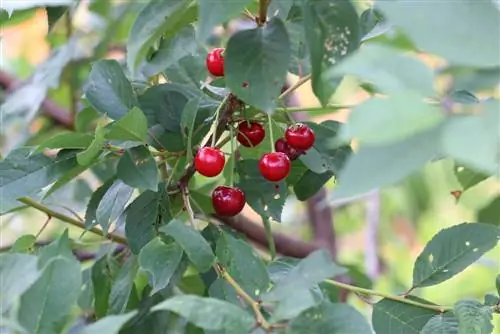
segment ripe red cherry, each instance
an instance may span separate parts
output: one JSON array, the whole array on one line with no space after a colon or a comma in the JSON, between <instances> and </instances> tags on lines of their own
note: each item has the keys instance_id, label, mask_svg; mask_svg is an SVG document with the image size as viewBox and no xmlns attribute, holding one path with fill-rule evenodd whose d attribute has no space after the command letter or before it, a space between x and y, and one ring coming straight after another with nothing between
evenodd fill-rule
<instances>
[{"instance_id":1,"label":"ripe red cherry","mask_svg":"<svg viewBox=\"0 0 500 334\"><path fill-rule=\"evenodd\" d=\"M217 215L222 216L233 216L241 212L245 205L246 201L245 195L243 191L236 187L223 186L219 186L214 189L212 196L212 204Z\"/></svg>"},{"instance_id":2,"label":"ripe red cherry","mask_svg":"<svg viewBox=\"0 0 500 334\"><path fill-rule=\"evenodd\" d=\"M294 148L302 150L306 150L312 147L315 141L315 135L313 130L308 126L302 123L298 123L291 126L286 130L285 135L286 140L289 145Z\"/></svg>"},{"instance_id":3,"label":"ripe red cherry","mask_svg":"<svg viewBox=\"0 0 500 334\"><path fill-rule=\"evenodd\" d=\"M281 152L286 154L289 158L291 161L295 160L301 155L305 153L305 151L296 149L290 146L286 140L282 138L279 138L275 143L275 149L277 152Z\"/></svg>"},{"instance_id":4,"label":"ripe red cherry","mask_svg":"<svg viewBox=\"0 0 500 334\"><path fill-rule=\"evenodd\" d=\"M259 168L261 173L264 178L268 180L273 182L277 182L287 177L289 173L291 168L291 164L290 160L286 154L281 152L274 152L265 154L260 160L259 163Z\"/></svg>"},{"instance_id":5,"label":"ripe red cherry","mask_svg":"<svg viewBox=\"0 0 500 334\"><path fill-rule=\"evenodd\" d=\"M239 143L246 147L256 146L262 142L265 136L265 132L264 128L260 123L243 121L238 126L238 132L237 139Z\"/></svg>"},{"instance_id":6,"label":"ripe red cherry","mask_svg":"<svg viewBox=\"0 0 500 334\"><path fill-rule=\"evenodd\" d=\"M206 59L206 66L209 72L214 76L224 76L224 58L222 54L224 52L224 48L215 48L208 53Z\"/></svg>"},{"instance_id":7,"label":"ripe red cherry","mask_svg":"<svg viewBox=\"0 0 500 334\"><path fill-rule=\"evenodd\" d=\"M223 153L217 148L211 147L202 147L197 153L194 160L195 165L195 169L201 174L208 177L212 177L216 176L220 174L224 167L225 162L225 158Z\"/></svg>"}]
</instances>

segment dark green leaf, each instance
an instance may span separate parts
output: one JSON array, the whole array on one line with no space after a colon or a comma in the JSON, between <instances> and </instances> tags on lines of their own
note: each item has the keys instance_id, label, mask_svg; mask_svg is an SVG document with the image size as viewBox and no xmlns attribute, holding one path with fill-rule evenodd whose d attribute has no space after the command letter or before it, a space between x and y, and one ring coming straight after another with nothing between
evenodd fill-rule
<instances>
[{"instance_id":1,"label":"dark green leaf","mask_svg":"<svg viewBox=\"0 0 500 334\"><path fill-rule=\"evenodd\" d=\"M500 274L498 275L497 275L495 283L496 283L496 288L499 295L500 295Z\"/></svg>"},{"instance_id":2,"label":"dark green leaf","mask_svg":"<svg viewBox=\"0 0 500 334\"><path fill-rule=\"evenodd\" d=\"M147 120L143 112L139 108L135 107L129 111L125 113L123 117L114 123L110 126L109 131L106 135L106 139L123 140L128 140L140 142L144 142L146 139L148 131L148 125Z\"/></svg>"},{"instance_id":3,"label":"dark green leaf","mask_svg":"<svg viewBox=\"0 0 500 334\"><path fill-rule=\"evenodd\" d=\"M94 323L87 326L82 330L81 334L104 334L102 333L111 334L118 334L122 326L135 316L138 311L135 310L128 313L120 315L111 315L103 318Z\"/></svg>"},{"instance_id":4,"label":"dark green leaf","mask_svg":"<svg viewBox=\"0 0 500 334\"><path fill-rule=\"evenodd\" d=\"M496 306L494 305L500 304L500 297L496 295L490 294L486 294L484 298L484 305L487 306Z\"/></svg>"},{"instance_id":5,"label":"dark green leaf","mask_svg":"<svg viewBox=\"0 0 500 334\"><path fill-rule=\"evenodd\" d=\"M93 136L87 133L71 132L65 132L59 133L47 140L42 143L38 146L37 151L41 151L46 148L53 149L85 149L91 144L93 140Z\"/></svg>"},{"instance_id":6,"label":"dark green leaf","mask_svg":"<svg viewBox=\"0 0 500 334\"><path fill-rule=\"evenodd\" d=\"M321 174L317 174L309 170L307 170L294 185L294 192L298 200L305 201L314 196L331 178L334 174L331 172L326 172Z\"/></svg>"},{"instance_id":7,"label":"dark green leaf","mask_svg":"<svg viewBox=\"0 0 500 334\"><path fill-rule=\"evenodd\" d=\"M98 224L97 218L97 214L96 212L98 207L104 196L108 190L113 184L116 180L113 178L106 182L98 188L96 190L92 195L87 206L85 217L85 225L87 229L89 229L94 226Z\"/></svg>"},{"instance_id":8,"label":"dark green leaf","mask_svg":"<svg viewBox=\"0 0 500 334\"><path fill-rule=\"evenodd\" d=\"M477 221L487 223L493 224L499 226L500 226L500 196L498 196L493 199L485 206L480 209L477 213Z\"/></svg>"},{"instance_id":9,"label":"dark green leaf","mask_svg":"<svg viewBox=\"0 0 500 334\"><path fill-rule=\"evenodd\" d=\"M169 80L176 83L189 85L194 88L198 89L205 80L208 74L206 66L205 59L204 59L198 55L197 56L187 55L180 59L179 61L165 69L165 73Z\"/></svg>"},{"instance_id":10,"label":"dark green leaf","mask_svg":"<svg viewBox=\"0 0 500 334\"><path fill-rule=\"evenodd\" d=\"M154 306L151 311L167 310L178 314L190 322L199 327L209 330L225 330L232 333L246 333L250 330L254 323L254 319L251 315L240 308L230 303L220 300L212 298L207 298L191 295L183 295L170 298Z\"/></svg>"},{"instance_id":11,"label":"dark green leaf","mask_svg":"<svg viewBox=\"0 0 500 334\"><path fill-rule=\"evenodd\" d=\"M372 326L377 334L397 333L406 334L420 334L422 329L431 318L436 315L436 311L398 302L386 299L383 299L374 305L374 309L372 315ZM417 301L422 302L422 300Z\"/></svg>"},{"instance_id":12,"label":"dark green leaf","mask_svg":"<svg viewBox=\"0 0 500 334\"><path fill-rule=\"evenodd\" d=\"M409 175L423 167L425 164L438 156L441 148L435 144L439 141L440 135L440 128L438 127L427 131L423 132L399 142L381 146L361 146L358 151L349 158L338 180L338 184L333 195L334 198L341 198L354 196L363 194L376 188L392 185L402 180Z\"/></svg>"},{"instance_id":13,"label":"dark green leaf","mask_svg":"<svg viewBox=\"0 0 500 334\"><path fill-rule=\"evenodd\" d=\"M152 289L153 287L152 293L159 291L166 287L175 273L181 262L183 251L180 245L174 242L166 243L162 242L159 238L155 238L142 248L139 254L139 262L141 269L149 273Z\"/></svg>"},{"instance_id":14,"label":"dark green leaf","mask_svg":"<svg viewBox=\"0 0 500 334\"><path fill-rule=\"evenodd\" d=\"M117 166L117 177L123 181L126 184L134 188L144 189L154 191L156 192L158 188L158 170L155 160L148 149L142 145L128 150L127 150L121 158Z\"/></svg>"},{"instance_id":15,"label":"dark green leaf","mask_svg":"<svg viewBox=\"0 0 500 334\"><path fill-rule=\"evenodd\" d=\"M282 1L279 0L275 1L271 1L268 6L268 15L272 17L272 16L276 16L280 18L281 20L285 21L287 18L293 5L294 5L294 0L288 0Z\"/></svg>"},{"instance_id":16,"label":"dark green leaf","mask_svg":"<svg viewBox=\"0 0 500 334\"><path fill-rule=\"evenodd\" d=\"M458 334L458 322L456 318L451 316L443 315L436 315L430 319L421 330L420 334Z\"/></svg>"},{"instance_id":17,"label":"dark green leaf","mask_svg":"<svg viewBox=\"0 0 500 334\"><path fill-rule=\"evenodd\" d=\"M500 229L491 225L479 223L463 223L440 231L432 239L425 247L416 260L413 272L413 287L422 287L431 286L443 282L461 272L477 260L485 253L497 245L500 238Z\"/></svg>"},{"instance_id":18,"label":"dark green leaf","mask_svg":"<svg viewBox=\"0 0 500 334\"><path fill-rule=\"evenodd\" d=\"M205 42L211 34L215 26L230 20L239 15L250 1L251 0L234 0L230 1L220 0L207 0L199 2L199 10L198 37L200 41Z\"/></svg>"},{"instance_id":19,"label":"dark green leaf","mask_svg":"<svg viewBox=\"0 0 500 334\"><path fill-rule=\"evenodd\" d=\"M11 305L39 278L42 273L37 267L37 258L38 257L26 254L0 254L0 277L3 277L0 281L0 306L3 312L9 310Z\"/></svg>"},{"instance_id":20,"label":"dark green leaf","mask_svg":"<svg viewBox=\"0 0 500 334\"><path fill-rule=\"evenodd\" d=\"M162 39L158 49L155 53L141 68L141 72L147 77L153 76L175 64L182 58L189 55L195 55L197 52L197 46L195 38L195 29L190 25L183 28L170 39Z\"/></svg>"},{"instance_id":21,"label":"dark green leaf","mask_svg":"<svg viewBox=\"0 0 500 334\"><path fill-rule=\"evenodd\" d=\"M79 164L83 166L87 166L92 163L102 150L103 145L105 140L104 135L105 137L105 129L102 123L98 123L98 124L95 130L95 135L90 145L83 151L77 154L77 160Z\"/></svg>"},{"instance_id":22,"label":"dark green leaf","mask_svg":"<svg viewBox=\"0 0 500 334\"><path fill-rule=\"evenodd\" d=\"M478 105L482 108L482 112L470 115L458 115L448 120L443 129L441 142L445 153L459 162L479 171L491 175L496 175L500 178L500 170L498 167L500 163L500 148L497 144L500 139L500 131L498 131L498 127L500 116L500 100L493 99Z\"/></svg>"},{"instance_id":23,"label":"dark green leaf","mask_svg":"<svg viewBox=\"0 0 500 334\"><path fill-rule=\"evenodd\" d=\"M450 93L449 97L455 102L468 105L475 104L479 103L480 102L478 98L472 93L466 90L458 90Z\"/></svg>"},{"instance_id":24,"label":"dark green leaf","mask_svg":"<svg viewBox=\"0 0 500 334\"><path fill-rule=\"evenodd\" d=\"M93 122L97 120L100 116L100 114L95 110L91 107L87 107L77 113L75 121L75 125L76 131L81 132L85 132L89 131L91 127Z\"/></svg>"},{"instance_id":25,"label":"dark green leaf","mask_svg":"<svg viewBox=\"0 0 500 334\"><path fill-rule=\"evenodd\" d=\"M131 197L134 189L124 183L120 180L115 180L113 183L105 193L99 203L96 210L96 222L102 227L103 231L107 232L110 225L115 222L124 210L124 207Z\"/></svg>"},{"instance_id":26,"label":"dark green leaf","mask_svg":"<svg viewBox=\"0 0 500 334\"><path fill-rule=\"evenodd\" d=\"M371 7L362 12L359 21L360 21L361 33L364 37L365 36L371 31L375 28L376 25L383 21L383 17L381 13L376 9L372 7Z\"/></svg>"},{"instance_id":27,"label":"dark green leaf","mask_svg":"<svg viewBox=\"0 0 500 334\"><path fill-rule=\"evenodd\" d=\"M94 291L93 293L94 297L94 312L97 318L103 318L107 313L109 302L109 297L111 290L112 281L113 279L112 274L109 268L108 259L105 255L93 264L91 273L92 279L92 284Z\"/></svg>"},{"instance_id":28,"label":"dark green leaf","mask_svg":"<svg viewBox=\"0 0 500 334\"><path fill-rule=\"evenodd\" d=\"M46 10L48 23L49 33L54 27L54 26L64 14L68 11L68 7L64 6L52 6L54 7L48 6L50 7L46 7Z\"/></svg>"},{"instance_id":29,"label":"dark green leaf","mask_svg":"<svg viewBox=\"0 0 500 334\"><path fill-rule=\"evenodd\" d=\"M377 6L385 15L389 22L401 27L409 36L420 50L441 56L453 63L468 65L474 67L491 67L500 65L500 41L497 34L491 34L492 31L497 31L498 21L498 10L493 2L487 1L464 0L458 3L446 2L437 2L430 6L425 2L389 1L378 1ZM474 36L474 38L464 38L464 36Z\"/></svg>"},{"instance_id":30,"label":"dark green leaf","mask_svg":"<svg viewBox=\"0 0 500 334\"><path fill-rule=\"evenodd\" d=\"M126 223L125 232L130 248L134 254L138 254L143 246L144 247L155 235L155 225L157 222L159 210L159 197L157 193L149 190L147 190L137 197L126 209Z\"/></svg>"},{"instance_id":31,"label":"dark green leaf","mask_svg":"<svg viewBox=\"0 0 500 334\"><path fill-rule=\"evenodd\" d=\"M273 18L265 26L238 32L229 39L225 53L225 79L227 87L236 95L245 102L268 113L272 112L276 105L276 99L284 84L290 58L290 41L285 26L279 18ZM247 50L252 50L251 54Z\"/></svg>"},{"instance_id":32,"label":"dark green leaf","mask_svg":"<svg viewBox=\"0 0 500 334\"><path fill-rule=\"evenodd\" d=\"M252 247L246 242L233 236L227 232L223 232L217 242L216 253L218 260L229 273L251 297L258 297L268 289L270 284L270 280L265 266L261 259Z\"/></svg>"},{"instance_id":33,"label":"dark green leaf","mask_svg":"<svg viewBox=\"0 0 500 334\"><path fill-rule=\"evenodd\" d=\"M208 243L199 232L181 222L180 220L175 219L160 229L160 231L172 237L178 244L180 244L191 261L198 270L203 273L210 269L212 265L215 261L215 257Z\"/></svg>"},{"instance_id":34,"label":"dark green leaf","mask_svg":"<svg viewBox=\"0 0 500 334\"><path fill-rule=\"evenodd\" d=\"M66 323L67 318L71 313L73 306L77 301L81 286L81 280L80 263L76 260L71 251L67 231L67 229L60 238L48 246L41 249L38 264L39 268L44 268L42 276L23 294L18 311L19 319L19 323L30 333L61 333Z\"/></svg>"},{"instance_id":35,"label":"dark green leaf","mask_svg":"<svg viewBox=\"0 0 500 334\"><path fill-rule=\"evenodd\" d=\"M292 334L301 334L305 333L312 334L363 334L371 333L371 329L364 316L351 306L344 304L335 304L325 302L315 307L309 309L302 313L291 321L287 333ZM386 333L395 333L391 331Z\"/></svg>"},{"instance_id":36,"label":"dark green leaf","mask_svg":"<svg viewBox=\"0 0 500 334\"><path fill-rule=\"evenodd\" d=\"M486 306L475 300L460 300L454 306L454 313L458 320L458 334L488 334L493 332L492 317L492 311L491 307Z\"/></svg>"},{"instance_id":37,"label":"dark green leaf","mask_svg":"<svg viewBox=\"0 0 500 334\"><path fill-rule=\"evenodd\" d=\"M288 189L284 181L280 181L279 183L272 183L263 178L258 169L258 160L245 159L237 162L237 170L239 174L239 181L237 185L245 194L247 203L258 213L262 216L271 218L277 222L281 222L281 217L283 209L288 193Z\"/></svg>"},{"instance_id":38,"label":"dark green leaf","mask_svg":"<svg viewBox=\"0 0 500 334\"><path fill-rule=\"evenodd\" d=\"M4 213L18 206L17 198L24 196L31 196L37 194L43 188L58 180L59 177L77 165L77 162L74 154L67 154L55 158L51 158L42 154L37 154L31 155L30 149L24 148L20 148L11 152L4 160L0 161L0 214Z\"/></svg>"},{"instance_id":39,"label":"dark green leaf","mask_svg":"<svg viewBox=\"0 0 500 334\"><path fill-rule=\"evenodd\" d=\"M156 0L152 0L142 9L132 27L129 36L127 43L127 64L132 73L144 59L149 49L159 37L166 33L172 36L183 26L192 21L196 15L193 11L193 7L190 0L174 0L168 1Z\"/></svg>"},{"instance_id":40,"label":"dark green leaf","mask_svg":"<svg viewBox=\"0 0 500 334\"><path fill-rule=\"evenodd\" d=\"M367 144L380 145L399 142L417 134L430 129L441 123L445 117L443 111L439 108L426 103L422 99L422 97L415 93L406 91L394 93L388 98L372 98L360 104L354 108L349 117L348 123L342 129L340 135L343 141L349 142L353 139L359 140L360 145Z\"/></svg>"},{"instance_id":41,"label":"dark green leaf","mask_svg":"<svg viewBox=\"0 0 500 334\"><path fill-rule=\"evenodd\" d=\"M8 252L15 253L27 253L31 252L32 248L35 246L37 239L34 235L28 234L20 237L13 243L11 248Z\"/></svg>"},{"instance_id":42,"label":"dark green leaf","mask_svg":"<svg viewBox=\"0 0 500 334\"><path fill-rule=\"evenodd\" d=\"M216 278L210 286L209 291L209 296L218 299L224 300L241 307L242 304L238 296L235 291L225 280L220 278Z\"/></svg>"},{"instance_id":43,"label":"dark green leaf","mask_svg":"<svg viewBox=\"0 0 500 334\"><path fill-rule=\"evenodd\" d=\"M282 298L281 299L274 309L272 315L270 319L271 322L278 322L294 318L304 311L320 304L323 300L324 296L320 290L316 287L310 289L299 289L290 294L287 295Z\"/></svg>"},{"instance_id":44,"label":"dark green leaf","mask_svg":"<svg viewBox=\"0 0 500 334\"><path fill-rule=\"evenodd\" d=\"M113 282L109 296L109 314L117 314L124 313L126 309L132 292L133 292L134 280L138 270L138 264L136 256L130 256L125 262L118 272Z\"/></svg>"},{"instance_id":45,"label":"dark green leaf","mask_svg":"<svg viewBox=\"0 0 500 334\"><path fill-rule=\"evenodd\" d=\"M310 54L303 25L301 22L287 22L286 25L287 30L290 37L291 47L291 54L289 67L289 71L293 74L297 75L301 77L311 74L311 65ZM271 4L276 3L280 4L281 2L277 1L275 2L271 2Z\"/></svg>"},{"instance_id":46,"label":"dark green leaf","mask_svg":"<svg viewBox=\"0 0 500 334\"><path fill-rule=\"evenodd\" d=\"M183 109L180 123L183 136L187 138L187 153L186 155L187 159L186 163L191 163L193 155L192 152L192 140L194 128L199 107L200 100L199 98L195 98L189 100L186 104Z\"/></svg>"},{"instance_id":47,"label":"dark green leaf","mask_svg":"<svg viewBox=\"0 0 500 334\"><path fill-rule=\"evenodd\" d=\"M311 55L312 73L312 85L314 93L323 105L327 104L338 83L333 83L325 79L323 73L328 69L336 65L347 55L358 48L360 41L360 30L356 10L350 1L328 0L305 0L303 3L304 25L306 37Z\"/></svg>"},{"instance_id":48,"label":"dark green leaf","mask_svg":"<svg viewBox=\"0 0 500 334\"><path fill-rule=\"evenodd\" d=\"M463 189L462 190L464 191L487 179L489 176L483 173L478 172L474 170L455 164L454 169L455 175Z\"/></svg>"},{"instance_id":49,"label":"dark green leaf","mask_svg":"<svg viewBox=\"0 0 500 334\"><path fill-rule=\"evenodd\" d=\"M346 273L345 269L336 265L331 259L331 255L326 251L321 249L312 253L302 260L281 279L279 281L270 291L263 296L264 300L272 300L276 301L286 297L288 295L300 290L306 290L314 287L325 279L340 275Z\"/></svg>"},{"instance_id":50,"label":"dark green leaf","mask_svg":"<svg viewBox=\"0 0 500 334\"><path fill-rule=\"evenodd\" d=\"M119 63L115 60L100 60L93 64L92 69L89 75L88 81L84 89L86 98L93 107L102 114L106 114L111 118L116 120L122 117L132 108L137 105L137 99L130 83L125 76Z\"/></svg>"}]
</instances>

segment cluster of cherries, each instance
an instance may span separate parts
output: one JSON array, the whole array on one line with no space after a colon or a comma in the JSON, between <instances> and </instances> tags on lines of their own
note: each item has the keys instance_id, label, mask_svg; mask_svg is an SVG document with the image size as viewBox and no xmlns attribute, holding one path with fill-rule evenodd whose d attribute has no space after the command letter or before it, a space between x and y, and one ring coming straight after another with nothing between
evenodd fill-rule
<instances>
[{"instance_id":1,"label":"cluster of cherries","mask_svg":"<svg viewBox=\"0 0 500 334\"><path fill-rule=\"evenodd\" d=\"M295 160L303 154L314 145L315 139L314 131L308 126L301 123L297 123L288 127L285 132L285 137L278 139L275 143L275 151L263 155L259 161L259 169L262 176L267 180L273 182L279 182L288 176L291 168L291 161ZM212 204L216 213L221 216L233 216L241 212L246 202L245 193L237 187L231 186L217 186L212 193ZM221 173L225 164L225 156L219 148L213 147L202 147L196 154L194 161L194 166L199 173L207 177L215 177ZM262 124L254 121L241 121L238 126L237 142L246 147L254 147L260 144L265 138L265 130ZM213 76L224 76L224 59L222 54L225 49L217 48L209 53L206 60L207 69Z\"/></svg>"}]
</instances>

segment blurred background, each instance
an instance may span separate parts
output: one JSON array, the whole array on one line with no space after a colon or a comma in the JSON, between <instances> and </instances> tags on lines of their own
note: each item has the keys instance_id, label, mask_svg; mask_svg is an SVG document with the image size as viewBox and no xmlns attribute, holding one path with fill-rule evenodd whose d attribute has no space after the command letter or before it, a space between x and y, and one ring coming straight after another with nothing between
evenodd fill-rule
<instances>
[{"instance_id":1,"label":"blurred background","mask_svg":"<svg viewBox=\"0 0 500 334\"><path fill-rule=\"evenodd\" d=\"M413 261L431 237L443 228L467 221L477 221L478 212L489 204L492 198L500 195L500 184L498 180L488 179L458 196L462 188L453 173L454 161L443 160L429 165L399 185L370 193L363 197L329 204L333 214L331 223L334 227L338 262L352 266L360 273L356 284L393 293L403 293L411 285ZM63 110L78 109L79 89L89 72L93 57L123 59L125 42L134 17L132 13L120 18L120 9L109 9L113 14L109 16L89 11L80 5L70 21L63 15L49 30L46 9L33 9L17 12L8 21L4 11L1 18L0 101L5 100L7 93L28 78L34 90L25 90L25 103L36 103L41 90L47 89L49 100ZM481 299L484 295L495 291L494 278L500 271L500 248L496 248L462 273L440 285L415 291L416 295L448 306L461 298ZM1 153L4 157L12 148L18 146L30 138L27 144L34 144L63 129L50 118L38 115L34 117L29 107L23 106L13 113L2 112L1 135ZM91 193L100 183L99 178L91 173L85 173L78 180L51 195L50 201L68 214L83 215ZM45 223L47 217L31 209L0 216L0 247L10 246L21 234L36 234ZM294 236L301 236L306 240L313 240L306 204L291 196L285 208L282 224L273 224L273 228ZM359 103L369 96L354 79L345 79L333 98L333 104L351 106ZM319 104L307 83L297 91L296 102L299 106L315 106ZM349 118L349 108L341 108L336 112L325 114L311 113L311 120L318 121L332 119L344 122ZM482 92L483 81L493 79L486 76L478 77L464 75L462 79L478 94L492 95L499 92ZM60 233L66 226L54 219L40 235L39 240L49 240ZM57 67L49 62L56 57L65 57L68 64L50 84L37 86L36 80L43 80L56 75ZM405 49L407 42L400 36L385 36L388 43ZM349 300L369 316L371 308L353 294ZM105 45L97 34L104 24L109 31L110 20L115 20ZM420 57L430 66L439 69L442 65L441 61L421 53ZM79 48L63 49L71 36L79 36ZM96 43L104 47L92 56L91 50ZM334 179L327 184L327 192L334 191ZM370 2L358 1L361 12ZM258 215L248 210L244 213L257 220ZM496 333L500 333L500 319L496 318ZM82 231L72 230L72 235L77 238ZM445 76L436 85L448 84ZM291 75L290 82L299 80ZM500 224L498 215L493 223ZM70 207L75 213L68 213Z\"/></svg>"}]
</instances>

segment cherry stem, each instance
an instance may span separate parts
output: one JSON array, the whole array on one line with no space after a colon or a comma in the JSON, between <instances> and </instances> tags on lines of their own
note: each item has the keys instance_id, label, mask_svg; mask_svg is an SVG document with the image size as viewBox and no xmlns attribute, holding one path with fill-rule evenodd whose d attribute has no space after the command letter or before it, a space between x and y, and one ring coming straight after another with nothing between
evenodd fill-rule
<instances>
[{"instance_id":1,"label":"cherry stem","mask_svg":"<svg viewBox=\"0 0 500 334\"><path fill-rule=\"evenodd\" d=\"M311 74L308 75L298 80L295 84L291 86L277 98L280 99L280 100L284 98L288 95L293 92L300 87L305 83L311 79Z\"/></svg>"},{"instance_id":2,"label":"cherry stem","mask_svg":"<svg viewBox=\"0 0 500 334\"><path fill-rule=\"evenodd\" d=\"M230 137L231 151L232 155L230 158L231 163L230 164L229 187L230 186L232 187L234 183L234 177L235 161L236 157L235 153L234 136L234 130L232 126L230 126Z\"/></svg>"},{"instance_id":3,"label":"cherry stem","mask_svg":"<svg viewBox=\"0 0 500 334\"><path fill-rule=\"evenodd\" d=\"M263 223L265 228L266 236L267 241L271 258L273 261L276 257L276 248L272 232L271 223L269 218L267 217L263 217Z\"/></svg>"},{"instance_id":4,"label":"cherry stem","mask_svg":"<svg viewBox=\"0 0 500 334\"><path fill-rule=\"evenodd\" d=\"M184 206L186 209L191 227L196 230L195 218L194 217L194 212L192 209L189 196L189 192L187 183L181 182L180 187L181 192L183 200Z\"/></svg>"},{"instance_id":5,"label":"cherry stem","mask_svg":"<svg viewBox=\"0 0 500 334\"><path fill-rule=\"evenodd\" d=\"M49 214L47 214L47 218L44 224L38 232L35 237L35 239L38 239L41 234L46 228L50 222L52 218L53 217Z\"/></svg>"},{"instance_id":6,"label":"cherry stem","mask_svg":"<svg viewBox=\"0 0 500 334\"><path fill-rule=\"evenodd\" d=\"M211 145L213 148L216 144L217 137L216 135L220 112L223 106L225 105L229 98L231 94L226 95L226 96L218 107L215 113L213 122L209 133L212 134L212 141Z\"/></svg>"},{"instance_id":7,"label":"cherry stem","mask_svg":"<svg viewBox=\"0 0 500 334\"><path fill-rule=\"evenodd\" d=\"M270 114L268 114L268 121L269 135L271 147L271 152L275 152L274 137L272 126L272 119Z\"/></svg>"}]
</instances>

